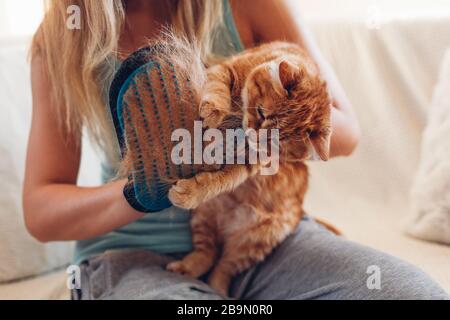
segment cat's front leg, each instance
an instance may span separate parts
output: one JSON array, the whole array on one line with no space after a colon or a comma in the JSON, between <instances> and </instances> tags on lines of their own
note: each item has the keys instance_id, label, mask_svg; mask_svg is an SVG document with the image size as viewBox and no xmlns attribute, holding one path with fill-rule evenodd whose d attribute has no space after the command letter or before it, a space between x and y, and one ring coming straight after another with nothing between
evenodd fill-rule
<instances>
[{"instance_id":1,"label":"cat's front leg","mask_svg":"<svg viewBox=\"0 0 450 320\"><path fill-rule=\"evenodd\" d=\"M231 90L232 82L231 71L226 66L218 65L208 69L207 79L204 88L199 108L199 114L203 122L203 126L206 128L218 128L224 119L231 111Z\"/></svg>"},{"instance_id":2,"label":"cat's front leg","mask_svg":"<svg viewBox=\"0 0 450 320\"><path fill-rule=\"evenodd\" d=\"M199 174L193 178L189 179L183 179L178 181L169 191L169 199L173 205L180 208L189 209L194 209L206 201L206 199L212 198L212 196L205 193L212 193L215 191L210 188L206 188L206 185L211 184L214 179L214 173L205 172Z\"/></svg>"},{"instance_id":3,"label":"cat's front leg","mask_svg":"<svg viewBox=\"0 0 450 320\"><path fill-rule=\"evenodd\" d=\"M223 109L219 108L214 100L217 99L213 96L206 100L202 100L200 105L199 112L200 117L204 128L211 129L215 129L219 127L225 118L227 113Z\"/></svg>"},{"instance_id":4,"label":"cat's front leg","mask_svg":"<svg viewBox=\"0 0 450 320\"><path fill-rule=\"evenodd\" d=\"M212 199L221 194L232 191L242 184L250 177L258 173L259 171L259 166L235 165L227 165L223 170L215 172L203 172L190 179L179 180L169 191L169 199L172 203L175 206L186 209L194 209L198 207L202 204Z\"/></svg>"}]
</instances>

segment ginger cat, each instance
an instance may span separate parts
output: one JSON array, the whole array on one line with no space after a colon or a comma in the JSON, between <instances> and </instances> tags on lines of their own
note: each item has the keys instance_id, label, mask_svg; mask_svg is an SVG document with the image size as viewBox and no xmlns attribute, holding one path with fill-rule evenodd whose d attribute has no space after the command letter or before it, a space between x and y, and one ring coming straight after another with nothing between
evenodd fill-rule
<instances>
[{"instance_id":1,"label":"ginger cat","mask_svg":"<svg viewBox=\"0 0 450 320\"><path fill-rule=\"evenodd\" d=\"M277 42L251 49L207 70L199 111L205 125L211 128L218 128L229 114L243 118L242 128L247 129L279 129L280 135L279 172L274 175L258 175L264 164L250 165L226 165L221 171L201 173L191 179L178 181L169 192L169 198L175 206L193 210L191 225L194 250L182 260L171 263L167 266L168 270L194 277L200 277L212 269L208 283L221 294L227 296L232 277L264 259L278 245L295 231L304 214L303 202L308 183L308 171L304 161L314 155L325 161L329 158L331 127L330 123L331 101L325 82L320 78L318 69L301 48L293 44Z\"/></svg>"}]
</instances>

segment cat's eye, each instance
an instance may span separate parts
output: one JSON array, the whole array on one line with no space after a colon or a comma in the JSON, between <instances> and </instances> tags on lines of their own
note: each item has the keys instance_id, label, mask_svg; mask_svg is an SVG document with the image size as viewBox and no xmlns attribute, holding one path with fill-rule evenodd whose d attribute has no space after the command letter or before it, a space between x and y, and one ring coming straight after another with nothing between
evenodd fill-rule
<instances>
[{"instance_id":1,"label":"cat's eye","mask_svg":"<svg viewBox=\"0 0 450 320\"><path fill-rule=\"evenodd\" d=\"M262 119L266 119L263 109L261 105L258 105L257 107L257 111L260 118Z\"/></svg>"}]
</instances>

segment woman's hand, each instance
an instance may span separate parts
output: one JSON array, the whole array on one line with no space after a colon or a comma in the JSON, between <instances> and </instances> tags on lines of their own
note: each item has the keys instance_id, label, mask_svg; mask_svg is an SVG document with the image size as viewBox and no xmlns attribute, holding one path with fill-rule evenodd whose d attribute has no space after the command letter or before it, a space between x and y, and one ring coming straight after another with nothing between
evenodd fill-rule
<instances>
[{"instance_id":1,"label":"woman's hand","mask_svg":"<svg viewBox=\"0 0 450 320\"><path fill-rule=\"evenodd\" d=\"M231 3L237 26L244 44L248 47L262 43L277 41L286 41L296 43L305 48L320 68L322 75L327 82L329 88L334 100L334 107L332 111L332 121L333 133L331 143L331 150L330 154L332 157L341 156L347 156L352 154L358 144L360 136L360 128L356 117L352 109L351 104L334 72L326 60L325 60L312 37L299 17L294 17L292 12L296 11L291 9L285 0L260 0L246 1L232 0Z\"/></svg>"},{"instance_id":2,"label":"woman's hand","mask_svg":"<svg viewBox=\"0 0 450 320\"><path fill-rule=\"evenodd\" d=\"M80 137L68 133L64 134L55 115L55 108L49 95L50 86L41 61L39 57L34 57L31 66L31 71L33 98L33 111L32 124L28 147L23 197L24 216L27 228L34 237L43 242L54 241L87 239L102 235L139 219L142 215L131 208L123 196L123 187L127 181L119 181L95 188L81 188L76 186L81 154L80 149L81 145Z\"/></svg>"}]
</instances>

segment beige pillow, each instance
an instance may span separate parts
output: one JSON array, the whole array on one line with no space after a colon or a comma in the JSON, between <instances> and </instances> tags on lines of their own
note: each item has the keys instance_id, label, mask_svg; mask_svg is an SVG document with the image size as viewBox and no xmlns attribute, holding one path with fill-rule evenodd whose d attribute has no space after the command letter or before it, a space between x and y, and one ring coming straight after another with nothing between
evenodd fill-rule
<instances>
[{"instance_id":1,"label":"beige pillow","mask_svg":"<svg viewBox=\"0 0 450 320\"><path fill-rule=\"evenodd\" d=\"M413 211L412 220L407 230L408 234L421 239L450 245L450 50L448 50L445 56L444 63L442 67L440 79L435 91L432 105L429 116L429 120L423 136L421 160L415 181L412 189L411 200Z\"/></svg>"}]
</instances>

